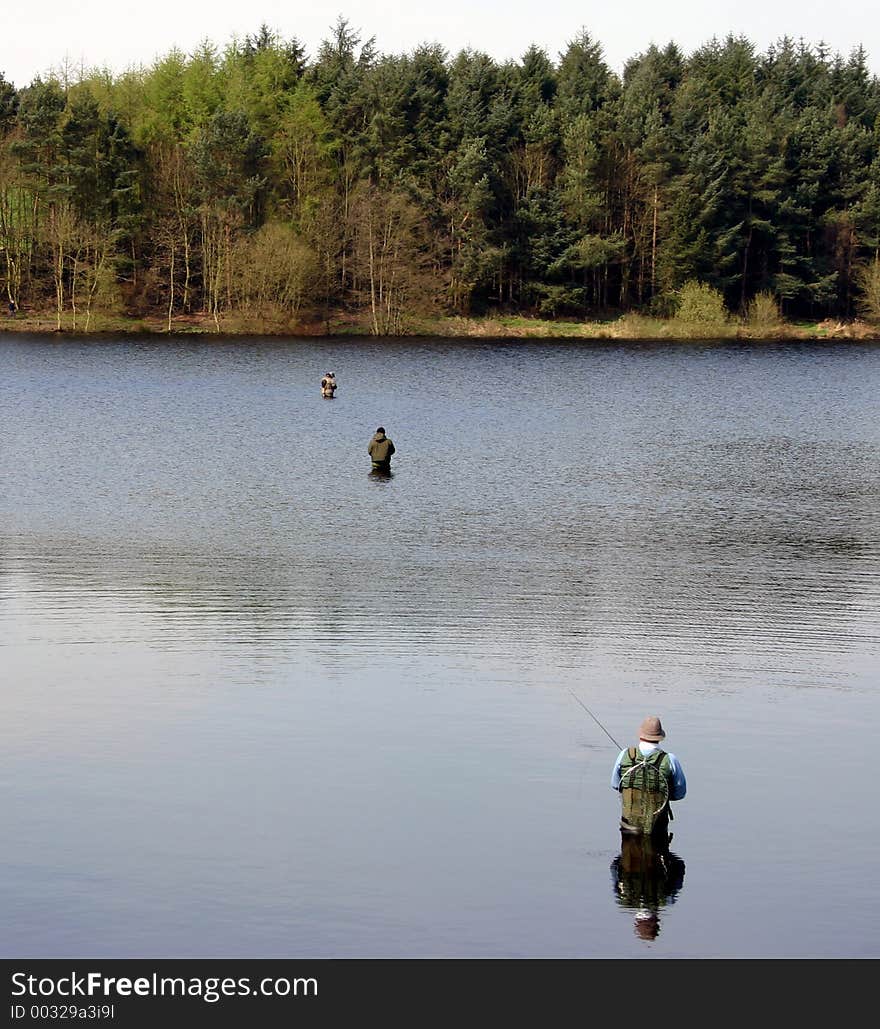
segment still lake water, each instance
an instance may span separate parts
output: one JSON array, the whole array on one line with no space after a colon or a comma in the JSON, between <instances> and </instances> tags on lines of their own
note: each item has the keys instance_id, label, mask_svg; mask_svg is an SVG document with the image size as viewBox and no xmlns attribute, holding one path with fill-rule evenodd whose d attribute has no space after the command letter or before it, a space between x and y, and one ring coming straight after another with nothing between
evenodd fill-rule
<instances>
[{"instance_id":1,"label":"still lake water","mask_svg":"<svg viewBox=\"0 0 880 1029\"><path fill-rule=\"evenodd\" d=\"M880 345L849 342L799 345L211 340L63 340L0 336L0 782L4 844L0 858L1 956L880 956L879 823L873 754L880 726ZM570 694L574 691L622 746L630 743L644 714L659 713L690 784L671 827L685 876L659 885L659 933L650 941L635 933L639 900L626 877L614 883L619 801L607 783L617 749ZM365 445L380 423L398 446L391 479L372 479ZM322 401L318 381L328 369L338 374L337 399Z\"/></svg>"}]
</instances>

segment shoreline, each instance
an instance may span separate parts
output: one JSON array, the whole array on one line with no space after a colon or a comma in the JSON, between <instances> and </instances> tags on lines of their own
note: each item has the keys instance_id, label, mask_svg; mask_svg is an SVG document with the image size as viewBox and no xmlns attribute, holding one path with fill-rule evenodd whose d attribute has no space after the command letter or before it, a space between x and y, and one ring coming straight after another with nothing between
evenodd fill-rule
<instances>
[{"instance_id":1,"label":"shoreline","mask_svg":"<svg viewBox=\"0 0 880 1029\"><path fill-rule=\"evenodd\" d=\"M700 325L630 314L603 321L555 321L518 316L445 317L412 322L408 331L398 336L374 336L366 319L336 317L327 321L305 320L281 324L230 316L221 321L219 330L211 317L186 315L174 320L169 333L166 318L93 314L89 330L73 326L68 316L58 329L55 312L39 313L26 312L0 318L0 332L83 338L113 335L170 337L185 336L222 336L330 339L357 337L410 339L429 338L454 339L574 339L618 341L710 341L729 340L786 342L835 340L880 341L880 326L857 320L847 322L829 318L818 322L782 322L771 325L748 325L741 323Z\"/></svg>"}]
</instances>

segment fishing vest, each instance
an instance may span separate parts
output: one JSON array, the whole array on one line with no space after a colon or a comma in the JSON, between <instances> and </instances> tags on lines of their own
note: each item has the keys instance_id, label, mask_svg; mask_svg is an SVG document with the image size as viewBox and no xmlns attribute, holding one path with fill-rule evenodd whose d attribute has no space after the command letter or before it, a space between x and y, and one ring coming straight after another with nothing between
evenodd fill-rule
<instances>
[{"instance_id":1,"label":"fishing vest","mask_svg":"<svg viewBox=\"0 0 880 1029\"><path fill-rule=\"evenodd\" d=\"M620 761L620 790L622 802L621 827L623 831L648 835L665 824L671 816L669 801L669 788L670 764L666 752L659 749L648 755L643 755L637 747L630 747Z\"/></svg>"}]
</instances>

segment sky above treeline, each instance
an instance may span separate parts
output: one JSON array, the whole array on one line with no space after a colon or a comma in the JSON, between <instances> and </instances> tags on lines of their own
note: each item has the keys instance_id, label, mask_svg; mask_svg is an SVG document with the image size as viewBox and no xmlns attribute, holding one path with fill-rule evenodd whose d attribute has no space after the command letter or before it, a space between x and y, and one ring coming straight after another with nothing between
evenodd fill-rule
<instances>
[{"instance_id":1,"label":"sky above treeline","mask_svg":"<svg viewBox=\"0 0 880 1029\"><path fill-rule=\"evenodd\" d=\"M333 4L266 0L243 4L240 0L150 0L148 4L129 5L117 0L47 0L15 7L14 20L7 20L0 35L0 72L18 87L65 67L72 76L81 68L103 67L117 73L131 66L146 65L175 47L188 54L207 38L220 49L234 38L256 33L263 22L284 38L296 37L312 58L340 14L366 39L374 35L380 53L403 54L424 43L439 43L452 55L465 48L483 51L498 60L520 57L531 44L544 48L553 60L583 28L602 45L608 65L619 74L626 60L653 44L677 43L686 55L715 36L722 38L730 32L748 37L761 52L784 35L814 45L821 43L845 56L860 45L866 50L870 71L880 75L880 7L877 0L715 0L627 0L617 3L586 3L581 0L555 0L550 4L526 0L444 0L440 2L384 0L335 0Z\"/></svg>"}]
</instances>

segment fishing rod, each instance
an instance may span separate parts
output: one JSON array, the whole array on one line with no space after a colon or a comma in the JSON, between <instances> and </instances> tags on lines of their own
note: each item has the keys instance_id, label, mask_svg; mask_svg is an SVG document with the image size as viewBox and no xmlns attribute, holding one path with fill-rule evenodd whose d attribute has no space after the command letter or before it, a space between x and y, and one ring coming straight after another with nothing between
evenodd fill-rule
<instances>
[{"instance_id":1,"label":"fishing rod","mask_svg":"<svg viewBox=\"0 0 880 1029\"><path fill-rule=\"evenodd\" d=\"M568 691L580 706L584 709L615 745L620 750L624 749L620 745L590 710L569 687Z\"/></svg>"}]
</instances>

